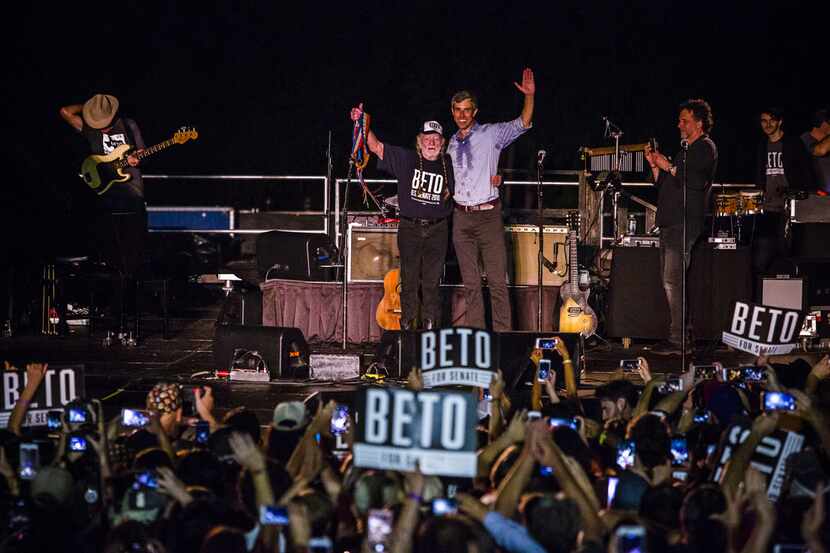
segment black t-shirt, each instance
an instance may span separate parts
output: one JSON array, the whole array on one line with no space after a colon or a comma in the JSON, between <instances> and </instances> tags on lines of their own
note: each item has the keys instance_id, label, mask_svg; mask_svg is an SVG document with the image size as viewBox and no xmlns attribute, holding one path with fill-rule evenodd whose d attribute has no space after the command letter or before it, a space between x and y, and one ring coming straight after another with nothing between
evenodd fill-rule
<instances>
[{"instance_id":1,"label":"black t-shirt","mask_svg":"<svg viewBox=\"0 0 830 553\"><path fill-rule=\"evenodd\" d=\"M693 234L700 233L703 229L703 220L709 191L717 166L717 149L714 143L709 137L704 135L689 146L685 165L688 169L688 177L686 181L687 197L687 227ZM680 151L673 162L677 168L675 177L667 172L661 171L657 182L659 187L658 208L656 224L660 227L668 227L683 224L683 182L684 174L683 152Z\"/></svg>"},{"instance_id":2,"label":"black t-shirt","mask_svg":"<svg viewBox=\"0 0 830 553\"><path fill-rule=\"evenodd\" d=\"M378 169L391 174L398 180L398 198L400 215L406 217L436 219L448 217L452 211L452 198L454 191L454 178L452 161L449 155L444 154L443 159L432 161L420 157L415 150L384 144L384 158L378 162Z\"/></svg>"},{"instance_id":3,"label":"black t-shirt","mask_svg":"<svg viewBox=\"0 0 830 553\"><path fill-rule=\"evenodd\" d=\"M99 129L94 129L84 125L81 132L89 144L92 154L105 155L112 153L117 147L126 144L132 146L131 151L145 146L138 127L133 120L119 117L113 123L106 133ZM125 172L129 173L131 178L124 182L115 183L105 192L99 196L101 209L113 211L138 211L144 208L144 189L140 170L129 166L124 168Z\"/></svg>"}]
</instances>

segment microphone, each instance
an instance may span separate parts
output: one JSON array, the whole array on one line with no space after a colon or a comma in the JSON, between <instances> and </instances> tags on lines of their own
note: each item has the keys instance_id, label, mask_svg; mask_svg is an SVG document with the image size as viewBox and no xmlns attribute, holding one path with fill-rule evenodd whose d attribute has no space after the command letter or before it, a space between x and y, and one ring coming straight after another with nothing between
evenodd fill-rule
<instances>
[{"instance_id":1,"label":"microphone","mask_svg":"<svg viewBox=\"0 0 830 553\"><path fill-rule=\"evenodd\" d=\"M681 147L683 150L687 150L689 146L688 140L684 139L682 139L680 143Z\"/></svg>"},{"instance_id":2,"label":"microphone","mask_svg":"<svg viewBox=\"0 0 830 553\"><path fill-rule=\"evenodd\" d=\"M546 155L546 151L544 150L539 150L537 153L537 163L538 165L542 165L545 157Z\"/></svg>"}]
</instances>

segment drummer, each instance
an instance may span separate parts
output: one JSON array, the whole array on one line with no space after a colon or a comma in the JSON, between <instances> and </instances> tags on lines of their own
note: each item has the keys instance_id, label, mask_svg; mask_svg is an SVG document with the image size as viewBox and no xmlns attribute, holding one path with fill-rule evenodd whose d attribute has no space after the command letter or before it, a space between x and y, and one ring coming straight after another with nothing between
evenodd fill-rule
<instances>
[{"instance_id":1,"label":"drummer","mask_svg":"<svg viewBox=\"0 0 830 553\"><path fill-rule=\"evenodd\" d=\"M760 126L764 136L759 144L757 160L756 187L764 192L763 214L756 218L757 224L753 241L753 268L758 275L771 271L776 260L781 261L789 255L785 233L786 218L785 211L785 196L792 190L811 190L814 186L814 178L810 157L804 145L797 135L785 134L783 113L777 107L764 108L760 113Z\"/></svg>"},{"instance_id":2,"label":"drummer","mask_svg":"<svg viewBox=\"0 0 830 553\"><path fill-rule=\"evenodd\" d=\"M370 129L367 138L368 147L379 159L378 168L393 175L397 179L398 203L400 218L397 237L401 264L401 328L407 330L437 328L441 326L441 307L439 285L448 245L449 220L453 207L454 178L452 160L446 152L442 126L436 121L425 121L416 136L414 150L382 143ZM351 109L351 120L357 120L363 115L363 104Z\"/></svg>"}]
</instances>

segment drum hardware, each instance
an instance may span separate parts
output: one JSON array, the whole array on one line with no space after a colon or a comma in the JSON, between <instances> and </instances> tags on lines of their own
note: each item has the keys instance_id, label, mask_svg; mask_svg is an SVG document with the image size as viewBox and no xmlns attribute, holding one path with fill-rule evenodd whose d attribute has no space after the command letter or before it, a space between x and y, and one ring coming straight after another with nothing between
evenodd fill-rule
<instances>
[{"instance_id":1,"label":"drum hardware","mask_svg":"<svg viewBox=\"0 0 830 553\"><path fill-rule=\"evenodd\" d=\"M715 195L715 216L712 220L712 236L723 236L734 237L735 243L742 242L745 217L764 213L764 193L760 191L742 191L735 193L723 193ZM729 230L725 232L716 228L716 220L729 217ZM730 245L726 247L715 246L719 249L736 249Z\"/></svg>"}]
</instances>

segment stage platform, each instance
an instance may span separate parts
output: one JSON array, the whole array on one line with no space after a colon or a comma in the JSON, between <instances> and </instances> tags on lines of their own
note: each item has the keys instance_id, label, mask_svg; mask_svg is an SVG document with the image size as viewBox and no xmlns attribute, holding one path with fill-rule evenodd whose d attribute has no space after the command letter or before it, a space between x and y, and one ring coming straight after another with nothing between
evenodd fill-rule
<instances>
[{"instance_id":1,"label":"stage platform","mask_svg":"<svg viewBox=\"0 0 830 553\"><path fill-rule=\"evenodd\" d=\"M169 339L162 339L161 323L149 319L143 324L144 334L136 347L117 345L106 347L102 343L106 333L106 321L97 322L95 335L90 337L81 332L66 336L24 335L0 338L0 358L23 367L28 360L62 364L82 364L85 369L86 397L104 398L105 411L112 416L123 407L142 407L147 392L158 381L177 381L183 384L207 384L213 387L218 414L242 405L256 412L263 424L268 424L274 405L284 400L304 400L316 393L335 398L350 395L361 386L370 382L359 379L343 382L301 380L280 380L267 383L239 383L215 378L213 355L215 324L225 295L220 286L194 285L200 287L198 306L178 301L169 321ZM586 342L584 375L580 385L580 395L591 396L595 387L616 377L620 359L642 355L648 359L654 373L677 373L681 369L679 356L656 356L642 349L649 341L634 340L630 348L625 349L620 339L591 338ZM347 353L359 355L361 374L374 360L376 344L372 342L349 343L345 351L339 342L310 341L311 353ZM752 360L747 354L730 351L714 342L698 344L693 360L699 364L720 361L730 367ZM401 384L394 381L386 381L389 385ZM638 377L627 375L636 381Z\"/></svg>"}]
</instances>

